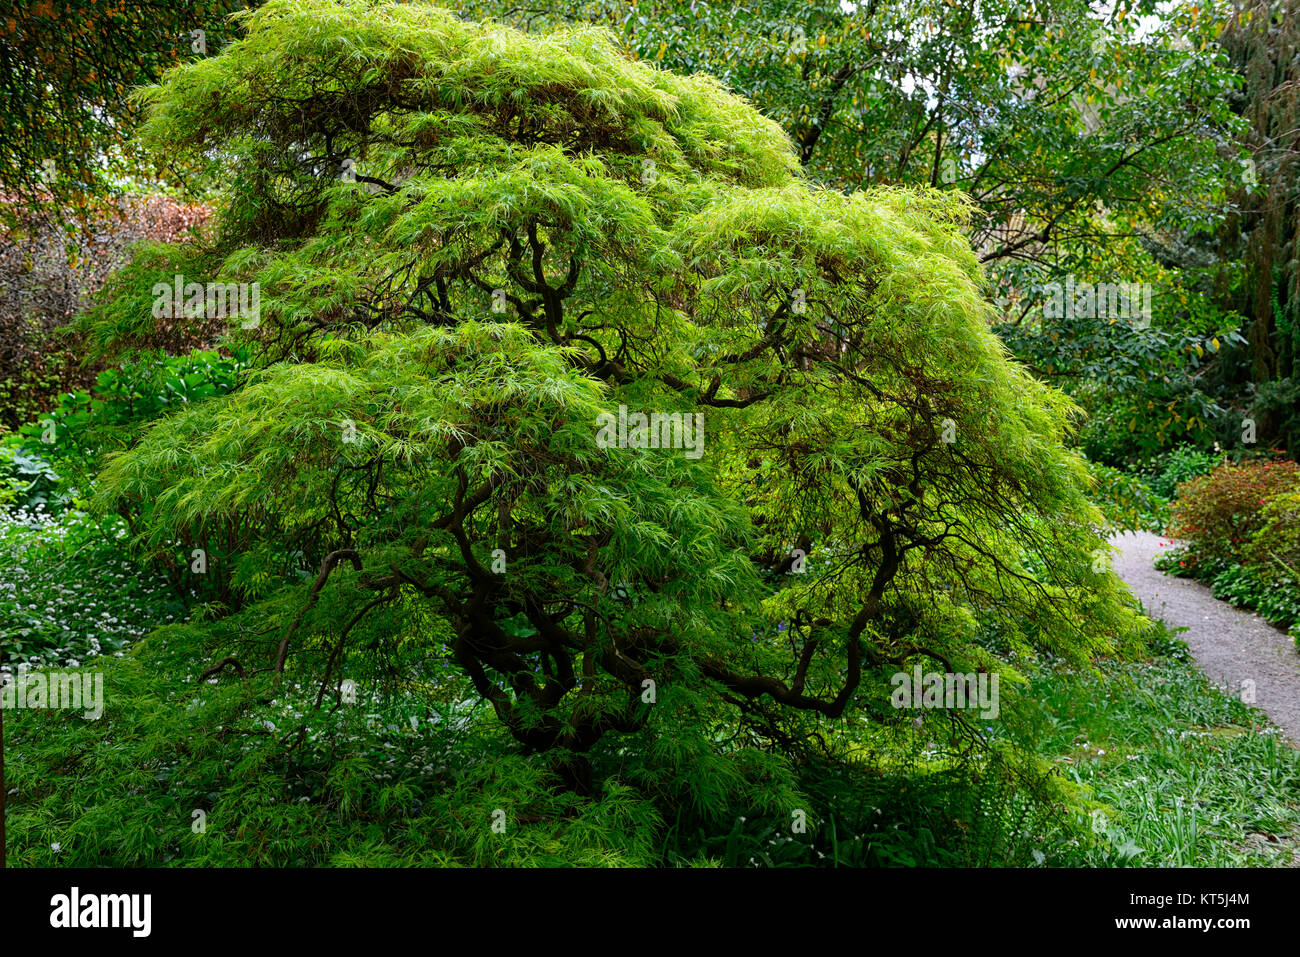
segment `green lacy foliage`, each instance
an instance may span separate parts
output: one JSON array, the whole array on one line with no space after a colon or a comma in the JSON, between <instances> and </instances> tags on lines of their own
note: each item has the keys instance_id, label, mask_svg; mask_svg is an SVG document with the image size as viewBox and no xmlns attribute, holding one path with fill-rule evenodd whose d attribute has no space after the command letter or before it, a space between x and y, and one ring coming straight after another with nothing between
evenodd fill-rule
<instances>
[{"instance_id":1,"label":"green lacy foliage","mask_svg":"<svg viewBox=\"0 0 1300 957\"><path fill-rule=\"evenodd\" d=\"M1245 462L1240 464L1224 463L1208 474L1191 479L1180 486L1173 507L1173 521L1167 534L1184 542L1186 566L1194 571L1200 564L1216 571L1225 563L1241 561L1246 554L1250 539L1267 523L1264 508L1269 499L1279 494L1295 490L1300 480L1300 466L1293 462L1283 460Z\"/></svg>"},{"instance_id":2,"label":"green lacy foliage","mask_svg":"<svg viewBox=\"0 0 1300 957\"><path fill-rule=\"evenodd\" d=\"M942 714L928 715L918 729L909 718L849 760L815 760L795 768L740 741L678 761L670 749L633 747L599 749L602 794L586 800L553 788L543 761L518 755L469 684L452 670L404 661L401 672L419 683L401 694L386 686L386 663L358 668L356 704L330 694L320 712L310 689L292 684L272 703L255 687L192 681L201 661L181 626L160 631L123 660L101 660L107 707L97 721L72 712L10 711L6 715L10 765L10 863L25 866L539 866L1045 866L1242 863L1247 833L1285 833L1296 818L1292 801L1300 760L1240 702L1216 692L1192 666L1168 661L1105 665L1076 672L1042 661L1008 731L1020 748L994 747L984 759L946 733ZM1194 791L1197 798L1180 806L1176 796Z\"/></svg>"},{"instance_id":3,"label":"green lacy foliage","mask_svg":"<svg viewBox=\"0 0 1300 957\"><path fill-rule=\"evenodd\" d=\"M129 356L155 333L158 293L174 280L258 284L260 322L230 322L230 341L250 344L255 370L226 395L211 395L153 423L101 473L95 507L131 517L134 546L159 555L180 544L206 552L214 602L173 641L328 690L360 660L417 654L451 658L518 743L557 754L566 783L585 789L614 744L655 757L655 788L671 773L690 783L697 805L722 809L735 759L718 754L723 727L788 754L806 751L831 722L859 709L889 724L887 674L914 661L1016 674L980 644L980 619L1005 633L1008 648L1046 648L1076 661L1130 645L1139 623L1120 582L1095 564L1106 543L1082 458L1065 447L1080 410L1015 364L990 330L981 265L962 232L972 210L959 196L931 190L875 189L848 195L808 183L786 133L711 78L679 76L628 58L606 31L582 28L535 35L460 20L433 6L311 0L271 3L242 17L248 34L214 56L177 69L141 96L151 110L144 134L158 152L201 167L219 195L212 236L143 248L80 327L98 353ZM623 408L703 417L703 454L600 440L599 421Z\"/></svg>"},{"instance_id":4,"label":"green lacy foliage","mask_svg":"<svg viewBox=\"0 0 1300 957\"><path fill-rule=\"evenodd\" d=\"M810 811L808 837L792 833L790 817L741 816L709 838L702 831L690 848L720 859L722 866L795 867L901 867L932 866L967 867L1032 866L1046 849L1055 853L1082 836L1082 827L1070 827L1083 803L1078 793L1038 763L995 752L991 760L935 762L920 773L895 768L816 763L800 771L800 785Z\"/></svg>"},{"instance_id":5,"label":"green lacy foliage","mask_svg":"<svg viewBox=\"0 0 1300 957\"><path fill-rule=\"evenodd\" d=\"M1084 837L1082 793L1035 760L997 748L984 760L965 747L935 750L947 723L939 715L920 732L905 720L891 744L866 761L817 761L798 767L744 744L694 751L666 738L655 746L597 749L602 793L587 800L554 788L543 759L519 756L468 682L451 670L406 665L405 675L419 677L412 690L397 692L383 681L387 667L359 668L356 704L331 693L322 708L308 688L292 685L273 703L249 685L194 683L187 671L200 664L178 625L137 644L130 658L94 662L105 682L104 716L90 721L79 713L17 710L5 714L11 770L10 863L22 866L671 866L694 865L805 867L905 865L1026 866L1046 849L1055 859ZM919 775L911 768L919 752L930 765Z\"/></svg>"},{"instance_id":6,"label":"green lacy foliage","mask_svg":"<svg viewBox=\"0 0 1300 957\"><path fill-rule=\"evenodd\" d=\"M282 708L267 708L241 688L160 683L158 670L133 658L96 662L104 676L106 707L100 720L52 711L6 712L11 795L9 811L10 863L17 866L471 866L500 865L645 866L653 862L659 817L651 805L614 781L600 800L582 802L550 788L543 763L510 754L501 737L449 721L425 701L414 728L404 720L400 728L365 706L339 709L319 732L298 740L293 709L311 705L291 695ZM504 833L491 829L500 810Z\"/></svg>"},{"instance_id":7,"label":"green lacy foliage","mask_svg":"<svg viewBox=\"0 0 1300 957\"><path fill-rule=\"evenodd\" d=\"M819 4L798 0L751 0L738 4L664 0L564 0L525 6L486 0L451 0L446 5L470 18L500 17L512 25L540 30L559 22L606 24L634 55L681 73L713 74L790 131L810 176L849 190L880 182L941 186L969 193L984 208L979 237L997 237L997 258L1016 265L1019 234L1010 222L1027 214L1030 229L1051 222L1053 237L1079 256L1125 241L1115 218L1149 218L1153 191L1159 191L1165 216L1206 221L1221 179L1239 172L1234 156L1216 155L1214 136L1245 124L1232 115L1227 94L1237 82L1212 42L1222 28L1218 13L1192 3L1170 4L1158 20L1142 19L1128 2L1100 8L1083 0L1061 0L1033 8L1017 0L988 0L977 5L914 0L853 4ZM1087 113L1068 97L1043 100L1025 90L1076 90L1086 76ZM1152 158L1152 167L1129 163L1112 168L1120 141ZM981 114L981 123L952 123L952 115ZM881 82L881 77L914 76L916 83ZM1109 229L1088 229L1106 220Z\"/></svg>"},{"instance_id":8,"label":"green lacy foliage","mask_svg":"<svg viewBox=\"0 0 1300 957\"><path fill-rule=\"evenodd\" d=\"M1019 358L1090 412L1080 439L1089 457L1130 468L1179 442L1213 442L1226 419L1222 387L1208 387L1220 363L1220 342L1245 343L1233 330L1240 318L1215 301L1216 279L1176 238L1219 221L1227 210L1223 186L1241 180L1234 140L1246 125L1228 104L1239 81L1214 41L1223 29L1224 11L1186 0L1165 5L1159 18L1140 17L1127 1L1102 7L1080 0L1056 0L1030 8L1018 0L901 0L843 5L792 0L750 0L744 4L662 0L553 0L543 5L511 5L492 0L452 0L447 4L467 17L496 16L533 31L562 21L607 24L634 55L682 72L714 74L789 131L809 178L850 191L876 184L927 186L967 193L978 212L967 232L990 268L1000 336ZM1082 280L1147 282L1155 288L1151 328L1112 318L1043 320L1040 284L1072 274ZM954 115L981 117L978 123L952 123ZM1051 252L1025 256L1042 242ZM911 83L882 82L881 77L904 77Z\"/></svg>"}]
</instances>

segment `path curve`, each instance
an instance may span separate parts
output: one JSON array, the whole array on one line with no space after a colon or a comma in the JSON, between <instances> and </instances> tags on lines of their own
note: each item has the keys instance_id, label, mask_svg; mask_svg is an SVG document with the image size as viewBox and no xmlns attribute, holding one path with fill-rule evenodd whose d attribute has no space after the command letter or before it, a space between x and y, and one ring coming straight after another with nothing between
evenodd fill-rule
<instances>
[{"instance_id":1,"label":"path curve","mask_svg":"<svg viewBox=\"0 0 1300 957\"><path fill-rule=\"evenodd\" d=\"M1236 608L1213 597L1209 588L1198 582L1164 574L1153 568L1153 558L1170 547L1169 539L1149 532L1130 532L1115 536L1114 570L1142 603L1150 617L1163 619L1169 626L1189 628L1177 636L1187 643L1198 666L1212 680L1240 696L1244 681L1255 681L1255 705L1265 712L1294 745L1300 745L1300 657L1291 638L1257 615Z\"/></svg>"}]
</instances>

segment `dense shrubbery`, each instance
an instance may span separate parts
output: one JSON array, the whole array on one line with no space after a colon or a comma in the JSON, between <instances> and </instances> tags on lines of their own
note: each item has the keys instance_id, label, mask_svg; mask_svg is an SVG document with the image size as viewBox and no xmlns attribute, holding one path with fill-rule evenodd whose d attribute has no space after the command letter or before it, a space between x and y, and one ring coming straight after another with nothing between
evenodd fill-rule
<instances>
[{"instance_id":1,"label":"dense shrubbery","mask_svg":"<svg viewBox=\"0 0 1300 957\"><path fill-rule=\"evenodd\" d=\"M1263 524L1250 543L1247 554L1249 561L1263 570L1266 578L1272 578L1281 574L1287 575L1294 579L1300 575L1300 528L1300 490L1281 493L1266 501L1261 512Z\"/></svg>"},{"instance_id":2,"label":"dense shrubbery","mask_svg":"<svg viewBox=\"0 0 1300 957\"><path fill-rule=\"evenodd\" d=\"M1093 495L1107 522L1118 530L1143 530L1160 531L1169 519L1169 500L1157 493L1142 476L1095 462L1090 464L1090 470L1095 482Z\"/></svg>"},{"instance_id":3,"label":"dense shrubbery","mask_svg":"<svg viewBox=\"0 0 1300 957\"><path fill-rule=\"evenodd\" d=\"M1300 619L1300 576L1292 572L1271 570L1267 566L1230 564L1209 580L1214 595L1235 605L1253 610L1269 621L1283 627L1293 627Z\"/></svg>"},{"instance_id":4,"label":"dense shrubbery","mask_svg":"<svg viewBox=\"0 0 1300 957\"><path fill-rule=\"evenodd\" d=\"M1208 474L1194 478L1181 487L1173 507L1173 520L1168 530L1169 535L1185 543L1184 565L1195 573L1201 565L1216 571L1224 565L1243 558L1253 535L1265 526L1264 506L1270 498L1295 488L1300 480L1300 466L1290 460L1239 463L1225 463Z\"/></svg>"},{"instance_id":5,"label":"dense shrubbery","mask_svg":"<svg viewBox=\"0 0 1300 957\"><path fill-rule=\"evenodd\" d=\"M1225 458L1221 453L1205 451L1192 446L1182 446L1154 457L1147 468L1138 473L1094 462L1089 465L1095 481L1094 496L1110 524L1120 530L1139 529L1161 532L1170 520L1170 503L1181 483L1211 471Z\"/></svg>"},{"instance_id":6,"label":"dense shrubbery","mask_svg":"<svg viewBox=\"0 0 1300 957\"><path fill-rule=\"evenodd\" d=\"M1300 466L1285 460L1260 460L1223 464L1211 472L1180 485L1168 533L1181 542L1158 560L1158 568L1211 583L1216 595L1243 607L1254 609L1270 621L1287 628L1300 622L1300 517Z\"/></svg>"},{"instance_id":7,"label":"dense shrubbery","mask_svg":"<svg viewBox=\"0 0 1300 957\"><path fill-rule=\"evenodd\" d=\"M68 504L79 490L86 490L105 453L126 449L144 424L202 399L227 393L235 387L240 372L247 368L247 350L237 346L222 353L195 350L183 356L148 355L100 372L89 390L60 394L48 412L0 440L0 506L55 513Z\"/></svg>"},{"instance_id":8,"label":"dense shrubbery","mask_svg":"<svg viewBox=\"0 0 1300 957\"><path fill-rule=\"evenodd\" d=\"M0 228L0 394L6 397L0 408L0 431L13 430L47 412L60 393L87 387L94 379L97 369L83 364L84 352L74 336L64 335L72 318L99 291L107 277L129 259L131 245L140 241L173 241L203 224L209 209L156 196L124 196L95 216L91 229L78 229L45 204L4 204L7 221ZM151 346L178 352L207 343L216 328L209 322L189 322L158 329Z\"/></svg>"},{"instance_id":9,"label":"dense shrubbery","mask_svg":"<svg viewBox=\"0 0 1300 957\"><path fill-rule=\"evenodd\" d=\"M78 495L86 488L104 453L125 447L140 426L194 402L231 391L245 363L238 350L231 357L196 351L184 356L141 359L123 367L101 371L91 391L62 395L49 413L0 441L0 637L6 670L21 662L52 665L115 652L157 626L183 617L189 605L205 595L200 587L182 585L177 569L185 566L182 542L169 542L154 553L162 562L141 564L133 557L127 525L119 516L90 517Z\"/></svg>"},{"instance_id":10,"label":"dense shrubbery","mask_svg":"<svg viewBox=\"0 0 1300 957\"><path fill-rule=\"evenodd\" d=\"M26 441L10 437L0 443L0 511L56 512L67 503L72 493L60 487L61 478L48 460L44 458Z\"/></svg>"},{"instance_id":11,"label":"dense shrubbery","mask_svg":"<svg viewBox=\"0 0 1300 957\"><path fill-rule=\"evenodd\" d=\"M1067 449L1079 409L1012 364L990 334L980 266L960 232L970 209L938 191L865 190L850 197L809 186L783 132L704 78L683 79L628 60L599 32L537 38L455 21L436 10L308 0L248 15L249 37L152 89L150 137L223 187L214 231L185 243L146 243L77 329L100 355L126 360L0 447L0 563L10 570L0 602L6 660L73 666L103 654L109 702L101 721L43 712L15 714L11 831L16 862L27 865L271 865L550 864L835 866L1198 863L1195 808L1168 834L1160 796L1100 834L1088 812L1133 804L1089 745L1130 748L1170 788L1189 780L1181 742L1146 741L1169 724L1168 697L1113 701L1080 665L1105 654L1108 681L1175 683L1197 721L1243 731L1232 751L1277 802L1296 781L1296 761L1254 731L1255 716L1172 661L1132 662L1145 647L1175 648L1163 631L1151 637L1095 554L1105 546L1080 457ZM182 328L150 311L148 289L181 273L264 286L265 322L234 331L220 353L163 358L151 350ZM889 706L890 674L912 665L1002 676L1001 717L988 723L959 711L917 714ZM702 461L661 448L592 446L594 416L625 405L707 413L711 454ZM1159 528L1172 493L1218 457L1180 449L1148 480L1098 466L1111 522ZM1246 772L1218 767L1205 788L1206 818L1223 841L1240 837L1248 818L1229 798ZM1101 437L1122 447L1149 397L1123 392ZM1192 349L1190 338L1135 337L1145 364ZM1210 398L1169 410L1188 436L1207 436ZM1290 548L1290 515L1267 514L1270 547ZM337 175L350 157L363 158L354 182ZM93 490L96 518L77 509Z\"/></svg>"},{"instance_id":12,"label":"dense shrubbery","mask_svg":"<svg viewBox=\"0 0 1300 957\"><path fill-rule=\"evenodd\" d=\"M1168 501L1174 498L1181 483L1209 473L1225 459L1220 452L1206 450L1192 446L1181 446L1153 459L1146 473L1150 478L1150 487L1154 494Z\"/></svg>"},{"instance_id":13,"label":"dense shrubbery","mask_svg":"<svg viewBox=\"0 0 1300 957\"><path fill-rule=\"evenodd\" d=\"M600 795L585 797L554 788L544 756L520 755L466 680L407 636L402 669L417 682L405 691L393 685L387 663L377 657L352 663L358 701L349 705L333 690L317 703L315 687L292 685L271 703L240 682L193 684L192 674L202 663L180 625L161 629L120 660L102 661L108 705L98 721L58 712L22 711L6 715L11 775L11 863L22 866L677 865L787 867L876 866L1102 866L1266 863L1274 846L1250 847L1250 833L1285 834L1298 820L1291 796L1300 781L1300 760L1251 709L1211 688L1163 633L1152 638L1173 657L1074 671L1049 658L1020 662L1032 681L1011 723L987 730L998 746L974 760L968 746L949 747L941 716L827 741L831 749L856 739L850 760L813 759L791 768L742 739L716 754L698 752L700 781L677 781L657 770L662 761L675 765L674 742L628 739L626 749L601 753L596 770L607 783ZM1013 741L1034 760L1012 759L1005 746ZM797 810L807 817L806 833L790 827ZM498 811L506 832L491 831Z\"/></svg>"},{"instance_id":14,"label":"dense shrubbery","mask_svg":"<svg viewBox=\"0 0 1300 957\"><path fill-rule=\"evenodd\" d=\"M1036 647L1074 662L1141 649L1143 627L1115 576L1092 568L1102 538L1082 459L1064 446L1079 410L1012 363L989 327L979 262L959 229L970 212L960 198L927 190L838 193L809 185L782 130L706 78L682 78L627 59L602 33L581 30L540 38L458 21L433 7L311 1L269 4L250 16L248 38L177 72L151 94L150 139L226 186L210 237L142 248L79 327L97 351L133 358L157 333L149 290L177 275L261 285L261 325L230 329L252 352L249 373L178 402L132 372L52 413L54 469L82 472L103 452L118 452L96 477L96 507L127 520L133 556L183 570L178 547L207 553L203 599L108 672L117 702L93 728L23 715L15 739L38 766L76 752L91 773L52 788L46 775L24 777L14 798L24 862L47 863L50 842L76 849L77 863L542 861L646 863L650 835L670 833L665 861L787 859L1024 864L1030 842L1084 801L1017 740L957 708L923 718L890 705L890 676L903 667L1001 675L1001 722L1015 723L1019 656ZM484 715L447 763L431 742L397 740L399 716L376 745L366 722L404 700L428 709L449 695ZM598 439L595 422L623 406L706 417L709 454ZM949 822L958 806L979 847L946 832L921 851L874 829L868 813L904 782L926 796L916 827ZM850 797L860 802L806 851L782 838L796 809L816 820ZM165 792L140 811L123 795L96 796L86 777ZM224 839L193 842L190 810L207 806ZM498 807L514 822L514 839L500 843L490 826ZM59 829L47 822L69 803L94 810ZM362 685L366 710L341 704L345 680ZM342 157L365 157L355 183L336 176ZM107 819L128 822L89 847ZM124 746L85 749L101 733Z\"/></svg>"}]
</instances>

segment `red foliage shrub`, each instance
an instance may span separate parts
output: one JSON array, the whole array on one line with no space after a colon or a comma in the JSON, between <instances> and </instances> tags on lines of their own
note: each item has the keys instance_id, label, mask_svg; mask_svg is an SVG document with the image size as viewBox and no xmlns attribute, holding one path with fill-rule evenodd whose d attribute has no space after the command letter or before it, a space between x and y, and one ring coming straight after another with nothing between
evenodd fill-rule
<instances>
[{"instance_id":1,"label":"red foliage shrub","mask_svg":"<svg viewBox=\"0 0 1300 957\"><path fill-rule=\"evenodd\" d=\"M1186 542L1185 559L1189 566L1210 562L1241 561L1250 539L1266 524L1265 504L1275 496L1300 489L1300 465L1288 459L1237 464L1225 463L1208 474L1190 480L1180 485L1172 507L1173 523L1167 530L1169 535Z\"/></svg>"},{"instance_id":2,"label":"red foliage shrub","mask_svg":"<svg viewBox=\"0 0 1300 957\"><path fill-rule=\"evenodd\" d=\"M0 229L0 396L0 430L14 429L49 409L55 395L87 386L94 381L99 369L82 366L77 342L51 336L70 321L112 273L127 261L130 244L140 240L175 241L191 228L202 225L211 211L205 206L179 203L164 196L126 197L100 216L89 232L54 218L47 206L9 207L11 226ZM151 345L173 354L209 346L212 330L194 325Z\"/></svg>"}]
</instances>

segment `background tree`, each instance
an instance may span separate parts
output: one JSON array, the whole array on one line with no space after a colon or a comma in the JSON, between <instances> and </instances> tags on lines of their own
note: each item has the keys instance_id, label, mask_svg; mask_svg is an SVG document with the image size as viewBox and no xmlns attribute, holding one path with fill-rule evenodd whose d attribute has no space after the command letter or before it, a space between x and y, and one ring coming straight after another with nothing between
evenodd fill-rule
<instances>
[{"instance_id":1,"label":"background tree","mask_svg":"<svg viewBox=\"0 0 1300 957\"><path fill-rule=\"evenodd\" d=\"M1143 19L1154 3L994 2L973 6L940 0L874 0L850 5L769 0L737 4L579 0L534 9L468 0L455 6L471 15L498 15L528 25L590 21L614 26L637 56L683 72L703 71L718 77L790 131L802 165L815 179L850 190L875 182L960 188L977 202L972 239L984 262L1039 262L1045 253L1068 249L1076 257L1129 235L1134 217L1155 224L1213 219L1220 171L1237 172L1236 157L1222 155L1221 144L1234 119L1222 98L1235 79L1212 44L1222 27L1214 9L1177 5L1157 21Z\"/></svg>"},{"instance_id":2,"label":"background tree","mask_svg":"<svg viewBox=\"0 0 1300 957\"><path fill-rule=\"evenodd\" d=\"M1223 389L1237 393L1240 410L1256 417L1261 442L1277 441L1294 453L1300 432L1300 280L1296 259L1297 224L1300 220L1300 177L1296 160L1300 131L1300 69L1296 65L1300 44L1300 12L1294 2L1234 3L1220 42L1242 82L1231 108L1249 125L1244 140L1251 153L1232 191L1237 208L1211 242L1201 242L1199 251L1212 253L1215 265L1209 286L1223 306L1244 316L1244 340L1232 350L1222 375Z\"/></svg>"},{"instance_id":3,"label":"background tree","mask_svg":"<svg viewBox=\"0 0 1300 957\"><path fill-rule=\"evenodd\" d=\"M139 158L130 139L137 116L128 97L136 86L154 82L166 67L204 51L215 51L232 37L226 16L249 5L233 0L159 0L134 4L110 0L10 0L0 6L0 154L0 186L10 193L9 202L47 202L65 218L89 215L95 197L111 189Z\"/></svg>"}]
</instances>

